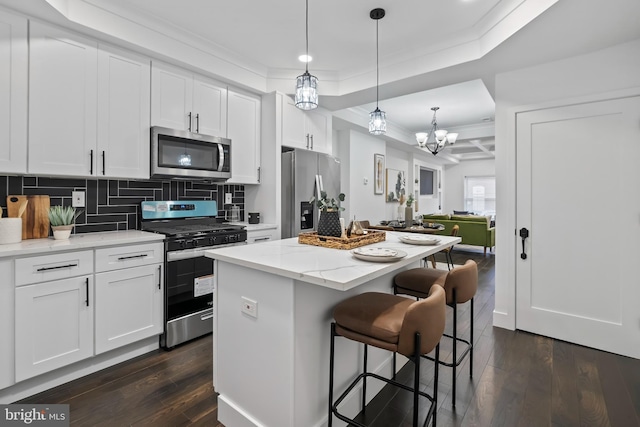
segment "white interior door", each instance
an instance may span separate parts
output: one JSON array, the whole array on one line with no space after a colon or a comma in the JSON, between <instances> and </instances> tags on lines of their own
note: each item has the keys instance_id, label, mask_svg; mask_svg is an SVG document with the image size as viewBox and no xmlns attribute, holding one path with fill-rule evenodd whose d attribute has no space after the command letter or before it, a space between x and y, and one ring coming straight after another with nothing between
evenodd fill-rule
<instances>
[{"instance_id":1,"label":"white interior door","mask_svg":"<svg viewBox=\"0 0 640 427\"><path fill-rule=\"evenodd\" d=\"M516 328L595 348L633 357L640 358L640 280L637 267L640 254L640 96L626 98L519 113L517 117L517 228L528 228L530 234L525 243L526 259L521 259L522 243L518 243L516 278Z\"/></svg>"}]
</instances>

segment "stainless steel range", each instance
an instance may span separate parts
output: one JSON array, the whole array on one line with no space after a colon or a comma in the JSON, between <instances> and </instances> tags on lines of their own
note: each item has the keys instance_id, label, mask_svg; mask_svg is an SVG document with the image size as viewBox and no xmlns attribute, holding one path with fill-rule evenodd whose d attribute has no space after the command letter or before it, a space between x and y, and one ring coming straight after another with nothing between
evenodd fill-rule
<instances>
[{"instance_id":1,"label":"stainless steel range","mask_svg":"<svg viewBox=\"0 0 640 427\"><path fill-rule=\"evenodd\" d=\"M217 217L217 203L213 201L159 201L159 202L141 202L142 215L141 230L165 234L165 295L164 304L165 330L161 338L161 347L171 348L181 343L212 332L213 326L213 299L215 295L213 276L213 260L204 256L204 251L213 247L246 244L247 234L244 227L221 222Z\"/></svg>"}]
</instances>

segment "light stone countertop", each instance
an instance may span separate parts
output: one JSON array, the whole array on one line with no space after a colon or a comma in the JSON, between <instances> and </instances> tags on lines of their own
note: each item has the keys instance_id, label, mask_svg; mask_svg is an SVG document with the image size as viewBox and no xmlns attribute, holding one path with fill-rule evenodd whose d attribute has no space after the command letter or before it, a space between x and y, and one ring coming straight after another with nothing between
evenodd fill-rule
<instances>
[{"instance_id":1,"label":"light stone countertop","mask_svg":"<svg viewBox=\"0 0 640 427\"><path fill-rule=\"evenodd\" d=\"M438 236L440 244L432 246L404 244L398 238L407 233L387 232L385 241L372 244L365 247L386 248L407 252L407 256L394 262L384 263L363 261L355 258L349 250L333 249L298 243L297 238L271 241L255 245L234 246L204 251L207 257L286 277L335 289L345 291L408 265L461 241L460 237Z\"/></svg>"},{"instance_id":2,"label":"light stone countertop","mask_svg":"<svg viewBox=\"0 0 640 427\"><path fill-rule=\"evenodd\" d=\"M60 252L84 249L91 249L101 247L153 242L158 242L163 240L165 236L163 234L159 234L135 230L130 230L126 231L116 231L89 233L84 233L73 235L67 240L55 240L51 237L42 239L31 239L23 240L19 243L9 244L0 244L0 258L7 257L30 255L35 255L52 252Z\"/></svg>"}]
</instances>

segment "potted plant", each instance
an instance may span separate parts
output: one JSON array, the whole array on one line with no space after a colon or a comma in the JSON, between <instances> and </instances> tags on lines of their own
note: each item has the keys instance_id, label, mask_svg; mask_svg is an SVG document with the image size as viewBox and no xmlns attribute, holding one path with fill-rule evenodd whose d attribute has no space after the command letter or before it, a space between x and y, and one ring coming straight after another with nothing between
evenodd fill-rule
<instances>
[{"instance_id":1,"label":"potted plant","mask_svg":"<svg viewBox=\"0 0 640 427\"><path fill-rule=\"evenodd\" d=\"M53 233L54 239L59 240L64 239L68 239L78 216L82 213L82 210L76 212L76 208L69 206L64 207L62 206L53 206L49 208L48 216Z\"/></svg>"},{"instance_id":2,"label":"potted plant","mask_svg":"<svg viewBox=\"0 0 640 427\"><path fill-rule=\"evenodd\" d=\"M340 224L339 212L345 210L340 206L340 202L344 201L345 197L344 193L340 193L337 199L328 197L326 191L321 191L319 199L316 200L315 195L310 201L310 203L314 203L321 212L319 217L317 230L319 236L326 236L341 237L342 233L342 228Z\"/></svg>"}]
</instances>

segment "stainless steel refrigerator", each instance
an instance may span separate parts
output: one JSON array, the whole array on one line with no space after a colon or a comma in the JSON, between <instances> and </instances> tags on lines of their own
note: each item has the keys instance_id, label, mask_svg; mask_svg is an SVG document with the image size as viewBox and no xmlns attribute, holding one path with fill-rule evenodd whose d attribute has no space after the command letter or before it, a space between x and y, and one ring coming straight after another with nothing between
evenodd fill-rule
<instances>
[{"instance_id":1,"label":"stainless steel refrigerator","mask_svg":"<svg viewBox=\"0 0 640 427\"><path fill-rule=\"evenodd\" d=\"M316 230L319 212L315 205L309 202L313 195L317 198L321 190L326 191L329 197L337 198L340 192L340 161L335 157L307 150L295 149L282 153L282 175L281 238L297 237L300 232Z\"/></svg>"}]
</instances>

